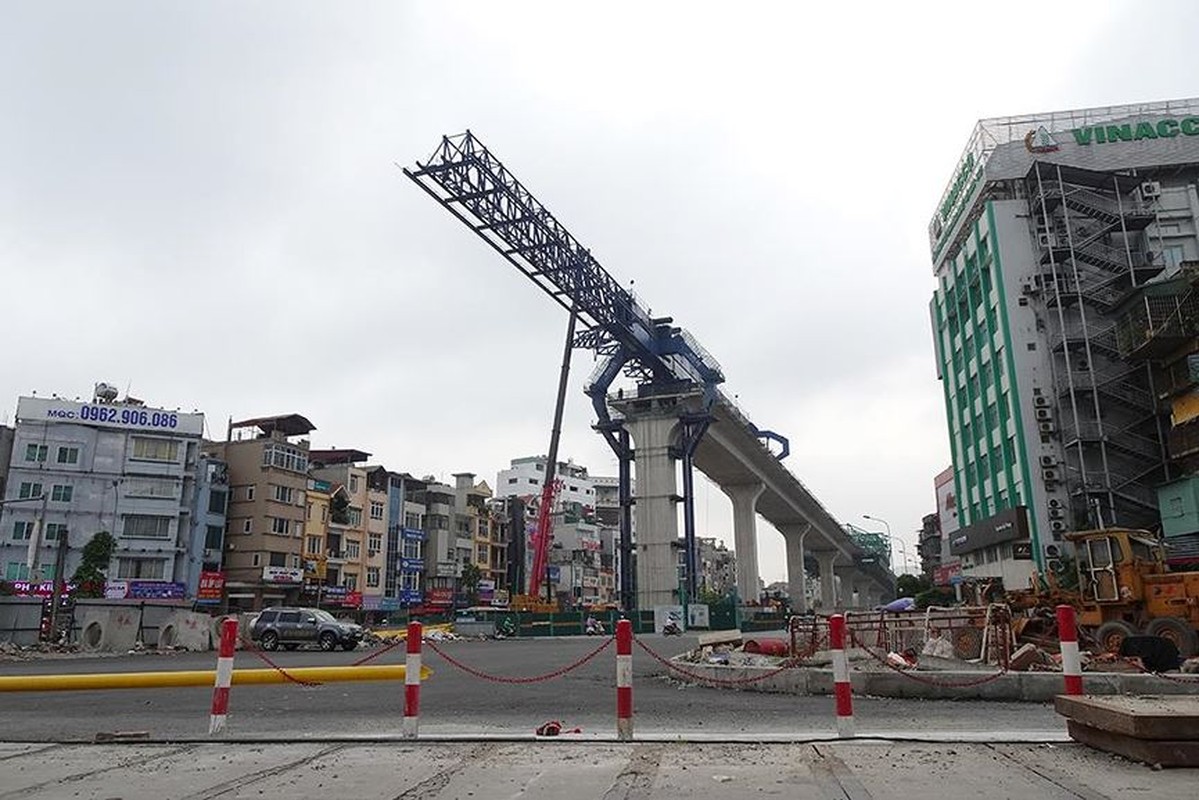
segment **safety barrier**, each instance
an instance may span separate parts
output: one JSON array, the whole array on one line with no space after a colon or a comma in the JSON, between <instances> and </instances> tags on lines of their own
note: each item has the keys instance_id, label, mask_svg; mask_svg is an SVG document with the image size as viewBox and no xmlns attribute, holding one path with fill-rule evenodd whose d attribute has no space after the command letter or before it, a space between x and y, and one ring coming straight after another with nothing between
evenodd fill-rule
<instances>
[{"instance_id":1,"label":"safety barrier","mask_svg":"<svg viewBox=\"0 0 1199 800\"><path fill-rule=\"evenodd\" d=\"M421 673L422 624L418 621L409 622L407 630L406 645L405 703L403 726L403 734L405 738L417 738L419 729L419 701Z\"/></svg>"},{"instance_id":2,"label":"safety barrier","mask_svg":"<svg viewBox=\"0 0 1199 800\"><path fill-rule=\"evenodd\" d=\"M226 722L229 698L229 690L232 682L234 658L238 626L237 619L226 619L222 624L215 682L210 720L209 735L213 736L222 732Z\"/></svg>"},{"instance_id":3,"label":"safety barrier","mask_svg":"<svg viewBox=\"0 0 1199 800\"><path fill-rule=\"evenodd\" d=\"M839 737L852 737L854 733L854 721L852 705L852 685L849 677L848 662L845 652L845 621L843 615L835 614L829 618L830 646L833 668L836 722Z\"/></svg>"},{"instance_id":4,"label":"safety barrier","mask_svg":"<svg viewBox=\"0 0 1199 800\"><path fill-rule=\"evenodd\" d=\"M622 741L631 741L633 737L633 700L632 643L633 639L632 624L630 620L620 620L617 624L616 636L617 648L616 662L617 738Z\"/></svg>"},{"instance_id":5,"label":"safety barrier","mask_svg":"<svg viewBox=\"0 0 1199 800\"><path fill-rule=\"evenodd\" d=\"M1062 604L1056 607L1056 615L1059 632L1065 690L1066 695L1081 695L1083 691L1080 657L1074 609L1072 605Z\"/></svg>"}]
</instances>

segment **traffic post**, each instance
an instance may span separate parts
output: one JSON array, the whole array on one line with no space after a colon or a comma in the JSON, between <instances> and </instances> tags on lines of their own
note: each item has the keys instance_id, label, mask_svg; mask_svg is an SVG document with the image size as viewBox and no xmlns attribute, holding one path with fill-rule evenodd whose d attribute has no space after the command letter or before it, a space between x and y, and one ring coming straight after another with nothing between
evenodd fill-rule
<instances>
[{"instance_id":1,"label":"traffic post","mask_svg":"<svg viewBox=\"0 0 1199 800\"><path fill-rule=\"evenodd\" d=\"M209 736L219 735L224 729L227 717L230 687L232 680L235 648L237 637L238 623L236 618L228 618L222 622L216 673L210 720Z\"/></svg>"},{"instance_id":2,"label":"traffic post","mask_svg":"<svg viewBox=\"0 0 1199 800\"><path fill-rule=\"evenodd\" d=\"M1065 687L1065 695L1083 695L1083 687L1080 658L1075 615L1075 610L1072 605L1062 604L1056 607L1056 616L1059 632L1060 649Z\"/></svg>"},{"instance_id":3,"label":"traffic post","mask_svg":"<svg viewBox=\"0 0 1199 800\"><path fill-rule=\"evenodd\" d=\"M421 675L422 622L412 621L408 623L406 644L405 700L403 727L403 738L413 739L417 738L419 726L419 702Z\"/></svg>"},{"instance_id":4,"label":"traffic post","mask_svg":"<svg viewBox=\"0 0 1199 800\"><path fill-rule=\"evenodd\" d=\"M844 649L846 629L844 615L835 614L829 617L829 629L830 647L833 670L835 705L838 736L848 738L854 736L854 722L852 706L852 686L849 675L847 656Z\"/></svg>"},{"instance_id":5,"label":"traffic post","mask_svg":"<svg viewBox=\"0 0 1199 800\"><path fill-rule=\"evenodd\" d=\"M622 619L617 622L616 635L617 736L619 741L631 741L633 737L632 661L632 652L633 634L631 620Z\"/></svg>"}]
</instances>

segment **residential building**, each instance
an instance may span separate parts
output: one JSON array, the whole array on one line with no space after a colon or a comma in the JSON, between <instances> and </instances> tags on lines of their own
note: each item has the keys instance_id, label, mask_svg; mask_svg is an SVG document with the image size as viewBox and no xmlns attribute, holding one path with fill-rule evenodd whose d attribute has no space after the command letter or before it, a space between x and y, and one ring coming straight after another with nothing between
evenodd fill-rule
<instances>
[{"instance_id":1,"label":"residential building","mask_svg":"<svg viewBox=\"0 0 1199 800\"><path fill-rule=\"evenodd\" d=\"M618 603L622 572L625 568L620 556L620 525L622 512L619 493L619 481L617 477L603 476L591 476L594 491L595 517L600 530L601 547L601 586L610 587L613 601ZM633 542L636 542L636 530L630 502L628 513ZM627 566L635 588L635 546L633 552L633 563ZM630 498L635 495L635 480L630 480Z\"/></svg>"},{"instance_id":2,"label":"residential building","mask_svg":"<svg viewBox=\"0 0 1199 800\"><path fill-rule=\"evenodd\" d=\"M454 606L463 564L471 560L474 547L473 536L458 536L456 526L456 488L437 481L434 476L426 476L424 488L415 492L414 501L424 505L424 530L427 536L424 549L425 578L424 605L433 608L445 608Z\"/></svg>"},{"instance_id":3,"label":"residential building","mask_svg":"<svg viewBox=\"0 0 1199 800\"><path fill-rule=\"evenodd\" d=\"M382 594L383 538L386 533L386 493L368 487L366 468L357 465L371 458L369 453L354 449L310 450L310 477L331 483L330 517L326 532L327 554L326 580L324 598L329 605L351 608L364 608L366 595L370 593L372 608L380 608Z\"/></svg>"},{"instance_id":4,"label":"residential building","mask_svg":"<svg viewBox=\"0 0 1199 800\"><path fill-rule=\"evenodd\" d=\"M0 425L0 498L5 497L6 484L8 472L12 454L12 449L15 433L14 429L4 425Z\"/></svg>"},{"instance_id":5,"label":"residential building","mask_svg":"<svg viewBox=\"0 0 1199 800\"><path fill-rule=\"evenodd\" d=\"M546 456L529 456L511 460L509 468L498 472L495 493L499 497L539 497L542 490L547 462ZM586 468L569 460L557 464L555 476L562 484L557 497L560 504L576 504L587 507L595 507L595 488Z\"/></svg>"},{"instance_id":6,"label":"residential building","mask_svg":"<svg viewBox=\"0 0 1199 800\"><path fill-rule=\"evenodd\" d=\"M736 564L735 553L729 550L725 544L714 537L697 537L698 561L700 570L699 581L700 590L722 596L732 594L736 584Z\"/></svg>"},{"instance_id":7,"label":"residential building","mask_svg":"<svg viewBox=\"0 0 1199 800\"><path fill-rule=\"evenodd\" d=\"M1198 257L1196 181L1199 173L1199 100L1187 99L979 121L928 227L936 287L930 306L938 376L943 384L959 530L942 533L965 578L1000 578L1008 588L1019 588L1069 546L1062 535L1069 530L1115 525L1156 530L1162 526L1157 486L1173 478L1149 364L1124 359L1116 334L1121 305L1130 292Z\"/></svg>"},{"instance_id":8,"label":"residential building","mask_svg":"<svg viewBox=\"0 0 1199 800\"><path fill-rule=\"evenodd\" d=\"M99 383L91 402L72 401L57 397L22 397L18 401L0 523L0 561L6 581L50 579L60 558L64 575L70 576L80 564L82 547L99 531L110 531L117 541L109 573L110 580L134 582L124 586L143 596L185 596L191 535L189 515L193 506L199 447L204 427L204 415L150 407L131 397L119 401L116 389Z\"/></svg>"},{"instance_id":9,"label":"residential building","mask_svg":"<svg viewBox=\"0 0 1199 800\"><path fill-rule=\"evenodd\" d=\"M224 540L227 526L227 512L229 493L228 464L206 452L202 452L197 463L195 489L189 514L190 534L185 555L187 564L184 580L187 586L187 597L196 597L202 573L222 573ZM223 585L223 577L216 584Z\"/></svg>"},{"instance_id":10,"label":"residential building","mask_svg":"<svg viewBox=\"0 0 1199 800\"><path fill-rule=\"evenodd\" d=\"M918 532L917 551L919 557L921 574L931 578L935 569L941 565L941 545L942 537L940 527L939 516L935 513L923 516L921 527Z\"/></svg>"},{"instance_id":11,"label":"residential building","mask_svg":"<svg viewBox=\"0 0 1199 800\"><path fill-rule=\"evenodd\" d=\"M385 540L383 577L384 589L378 608L385 611L420 605L423 601L424 546L426 537L422 528L423 522L424 506L411 499L425 487L425 483L406 473L393 473L380 466L367 468L368 485L372 490L386 494L387 531Z\"/></svg>"},{"instance_id":12,"label":"residential building","mask_svg":"<svg viewBox=\"0 0 1199 800\"><path fill-rule=\"evenodd\" d=\"M228 466L229 494L224 559L227 603L231 609L258 610L267 605L299 602L304 576L302 560L305 538L310 441L306 438L316 427L299 413L230 422L226 441L207 443L205 449Z\"/></svg>"},{"instance_id":13,"label":"residential building","mask_svg":"<svg viewBox=\"0 0 1199 800\"><path fill-rule=\"evenodd\" d=\"M303 575L302 602L318 607L324 605L325 591L329 578L329 560L331 553L328 542L329 527L331 519L331 507L334 488L331 482L309 477L305 492L305 511L304 538L301 549Z\"/></svg>"}]
</instances>

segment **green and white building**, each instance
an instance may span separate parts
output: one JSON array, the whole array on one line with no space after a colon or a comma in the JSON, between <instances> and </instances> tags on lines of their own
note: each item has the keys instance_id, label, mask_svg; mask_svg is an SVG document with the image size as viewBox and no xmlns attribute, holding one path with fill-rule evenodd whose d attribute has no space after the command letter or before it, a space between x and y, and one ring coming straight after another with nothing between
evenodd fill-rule
<instances>
[{"instance_id":1,"label":"green and white building","mask_svg":"<svg viewBox=\"0 0 1199 800\"><path fill-rule=\"evenodd\" d=\"M965 577L1002 577L1007 588L1019 588L1063 550L1062 533L1072 530L1115 525L1156 529L1160 524L1156 487L1172 477L1158 398L1148 365L1125 362L1117 342L1116 321L1134 288L1178 271L1183 262L1198 259L1199 98L984 120L978 122L929 226L930 245L937 286L930 306L939 379L942 383L951 447L960 529L944 539L946 564L959 559Z\"/></svg>"}]
</instances>

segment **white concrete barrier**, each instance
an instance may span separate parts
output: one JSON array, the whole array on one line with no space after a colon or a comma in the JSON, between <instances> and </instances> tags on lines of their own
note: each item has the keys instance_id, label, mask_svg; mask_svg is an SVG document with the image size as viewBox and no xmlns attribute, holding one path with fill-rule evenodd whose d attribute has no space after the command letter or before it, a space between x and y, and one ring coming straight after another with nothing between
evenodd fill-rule
<instances>
[{"instance_id":1,"label":"white concrete barrier","mask_svg":"<svg viewBox=\"0 0 1199 800\"><path fill-rule=\"evenodd\" d=\"M187 611L176 611L160 626L157 647L161 649L182 649L192 651L206 651L211 649L211 636L210 627L211 619L208 615Z\"/></svg>"}]
</instances>

